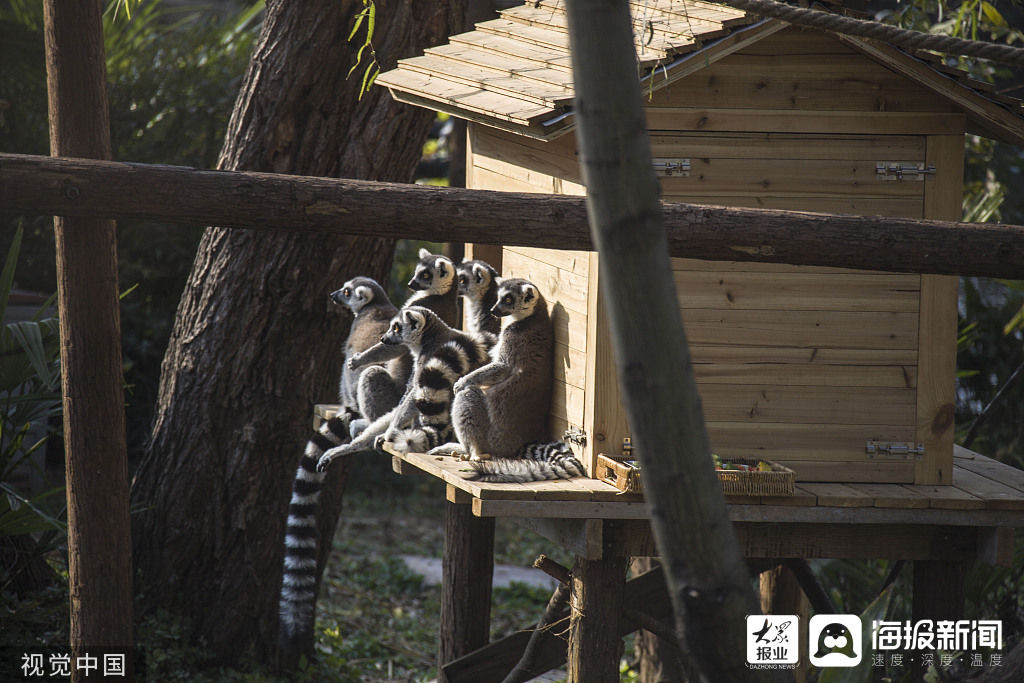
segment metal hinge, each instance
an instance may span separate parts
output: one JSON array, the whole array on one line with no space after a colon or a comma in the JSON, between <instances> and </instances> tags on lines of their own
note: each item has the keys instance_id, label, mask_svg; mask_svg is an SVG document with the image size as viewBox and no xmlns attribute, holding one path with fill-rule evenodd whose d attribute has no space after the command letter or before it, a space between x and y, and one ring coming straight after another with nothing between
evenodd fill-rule
<instances>
[{"instance_id":1,"label":"metal hinge","mask_svg":"<svg viewBox=\"0 0 1024 683\"><path fill-rule=\"evenodd\" d=\"M563 432L563 440L576 445L581 448L585 448L587 441L586 432L579 428L573 427Z\"/></svg>"},{"instance_id":2,"label":"metal hinge","mask_svg":"<svg viewBox=\"0 0 1024 683\"><path fill-rule=\"evenodd\" d=\"M874 441L870 440L866 442L866 451L870 458L878 455L909 459L925 455L925 448L924 444L909 442L892 442Z\"/></svg>"},{"instance_id":3,"label":"metal hinge","mask_svg":"<svg viewBox=\"0 0 1024 683\"><path fill-rule=\"evenodd\" d=\"M687 177L690 175L691 163L689 158L653 158L652 163L657 176L668 176Z\"/></svg>"},{"instance_id":4,"label":"metal hinge","mask_svg":"<svg viewBox=\"0 0 1024 683\"><path fill-rule=\"evenodd\" d=\"M929 163L926 168L925 162L891 161L877 161L876 166L876 179L884 181L893 181L914 180L923 181L927 175L936 175L936 165Z\"/></svg>"}]
</instances>

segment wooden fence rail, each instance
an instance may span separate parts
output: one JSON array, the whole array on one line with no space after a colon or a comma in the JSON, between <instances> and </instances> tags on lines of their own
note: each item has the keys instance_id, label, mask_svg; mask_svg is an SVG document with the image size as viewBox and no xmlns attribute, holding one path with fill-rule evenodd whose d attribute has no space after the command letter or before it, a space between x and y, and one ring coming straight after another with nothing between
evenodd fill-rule
<instances>
[{"instance_id":1,"label":"wooden fence rail","mask_svg":"<svg viewBox=\"0 0 1024 683\"><path fill-rule=\"evenodd\" d=\"M87 216L142 219L237 228L337 232L358 235L570 249L592 249L584 197L427 187L407 184L321 178L264 173L200 170L186 167L8 154L0 154L0 214ZM670 255L709 260L732 260L832 266L883 271L965 275L1024 279L1024 225L974 224L889 217L869 217L663 203Z\"/></svg>"}]
</instances>

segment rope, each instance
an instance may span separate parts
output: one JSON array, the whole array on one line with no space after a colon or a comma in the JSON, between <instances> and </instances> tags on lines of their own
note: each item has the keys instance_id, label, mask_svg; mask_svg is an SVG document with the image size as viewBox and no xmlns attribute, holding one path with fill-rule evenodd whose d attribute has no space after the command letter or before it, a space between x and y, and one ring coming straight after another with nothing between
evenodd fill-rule
<instances>
[{"instance_id":1,"label":"rope","mask_svg":"<svg viewBox=\"0 0 1024 683\"><path fill-rule=\"evenodd\" d=\"M850 18L826 12L795 7L771 0L715 0L729 6L763 16L775 18L789 23L842 34L870 38L907 49L920 49L992 60L1017 66L1024 66L1024 49L1007 45L967 40L943 35L922 33L872 21Z\"/></svg>"}]
</instances>

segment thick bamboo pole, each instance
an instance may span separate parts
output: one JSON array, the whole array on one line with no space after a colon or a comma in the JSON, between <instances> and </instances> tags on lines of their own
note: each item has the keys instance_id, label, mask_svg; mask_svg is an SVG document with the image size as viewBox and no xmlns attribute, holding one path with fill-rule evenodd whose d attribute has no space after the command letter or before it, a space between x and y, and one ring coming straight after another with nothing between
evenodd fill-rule
<instances>
[{"instance_id":1,"label":"thick bamboo pole","mask_svg":"<svg viewBox=\"0 0 1024 683\"><path fill-rule=\"evenodd\" d=\"M751 671L746 664L746 615L760 613L750 578L713 471L709 442L669 260L657 178L654 174L640 88L635 75L634 49L629 4L624 0L568 0L567 7L581 166L591 229L600 257L600 283L626 412L642 468L649 517L664 568L681 646L709 682L783 680L782 672ZM591 646L576 660L570 655L569 681L616 680L582 672L588 658L599 657ZM587 627L590 641L602 637L602 631ZM569 640L582 648L589 637ZM576 622L585 627L587 613ZM605 641L598 648L611 649Z\"/></svg>"}]
</instances>

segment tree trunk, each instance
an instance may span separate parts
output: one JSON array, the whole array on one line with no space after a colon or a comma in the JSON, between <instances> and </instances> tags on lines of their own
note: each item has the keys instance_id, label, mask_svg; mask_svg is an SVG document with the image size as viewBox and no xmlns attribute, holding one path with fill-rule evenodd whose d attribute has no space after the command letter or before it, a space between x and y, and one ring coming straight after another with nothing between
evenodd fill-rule
<instances>
[{"instance_id":1,"label":"tree trunk","mask_svg":"<svg viewBox=\"0 0 1024 683\"><path fill-rule=\"evenodd\" d=\"M711 463L709 443L669 263L667 245L636 70L629 5L625 0L572 0L567 3L580 153L591 230L600 255L600 277L626 412L641 465L651 522L665 571L682 647L708 680L718 682L772 679L772 672L753 672L745 666L745 615L758 613L758 606Z\"/></svg>"},{"instance_id":2,"label":"tree trunk","mask_svg":"<svg viewBox=\"0 0 1024 683\"><path fill-rule=\"evenodd\" d=\"M107 219L55 217L67 495L70 614L70 645L75 656L103 646L128 654L134 644L128 474L123 401L115 223ZM109 159L111 154L100 1L94 0L74 4L48 0L44 6L51 154ZM83 680L82 672L76 669L72 680Z\"/></svg>"},{"instance_id":3,"label":"tree trunk","mask_svg":"<svg viewBox=\"0 0 1024 683\"><path fill-rule=\"evenodd\" d=\"M385 278L394 252L391 240L209 228L200 243L164 360L152 441L138 470L133 488L135 557L143 586L145 610L165 608L189 618L191 642L206 642L221 662L249 654L269 661L275 647L285 514L294 472L310 430L313 403L336 400L341 360L339 349L351 321L328 303L327 294L355 274ZM238 96L219 164L221 168L409 182L433 115L420 109L397 104L380 88L358 98L362 69L346 80L363 35L347 42L355 14L364 7L359 0L268 1L262 32ZM454 29L452 4L379 1L373 43L383 69L441 39ZM321 500L321 559L326 557L339 511L345 468L332 472Z\"/></svg>"}]
</instances>

